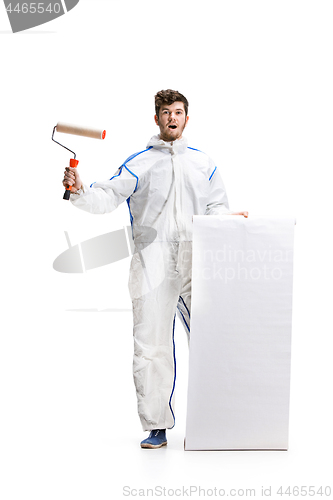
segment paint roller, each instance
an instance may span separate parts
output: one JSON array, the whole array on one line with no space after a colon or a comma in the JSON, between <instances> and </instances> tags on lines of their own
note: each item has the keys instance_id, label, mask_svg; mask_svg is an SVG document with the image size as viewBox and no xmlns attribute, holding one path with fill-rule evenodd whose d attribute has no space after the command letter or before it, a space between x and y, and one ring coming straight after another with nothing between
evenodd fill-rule
<instances>
[{"instance_id":1,"label":"paint roller","mask_svg":"<svg viewBox=\"0 0 333 500\"><path fill-rule=\"evenodd\" d=\"M104 139L106 135L106 131L102 129L98 129L76 125L71 124L63 122L58 122L56 126L53 129L52 140L72 153L73 153L74 157L73 159L70 159L70 167L76 168L79 162L76 158L76 154L71 150L59 142L54 139L54 135L55 131L62 133L87 137L98 139ZM71 191L71 186L67 186L63 198L64 199L69 200Z\"/></svg>"}]
</instances>

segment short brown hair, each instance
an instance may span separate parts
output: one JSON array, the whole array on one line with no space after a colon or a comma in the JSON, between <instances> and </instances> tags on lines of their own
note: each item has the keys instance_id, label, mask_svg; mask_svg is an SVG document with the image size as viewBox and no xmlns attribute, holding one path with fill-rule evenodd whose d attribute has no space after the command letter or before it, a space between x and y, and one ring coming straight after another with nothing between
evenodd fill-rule
<instances>
[{"instance_id":1,"label":"short brown hair","mask_svg":"<svg viewBox=\"0 0 333 500\"><path fill-rule=\"evenodd\" d=\"M162 90L156 93L155 98L155 113L159 119L159 113L160 109L163 104L170 105L174 103L179 101L184 103L185 114L187 117L189 103L185 96L178 92L170 89Z\"/></svg>"}]
</instances>

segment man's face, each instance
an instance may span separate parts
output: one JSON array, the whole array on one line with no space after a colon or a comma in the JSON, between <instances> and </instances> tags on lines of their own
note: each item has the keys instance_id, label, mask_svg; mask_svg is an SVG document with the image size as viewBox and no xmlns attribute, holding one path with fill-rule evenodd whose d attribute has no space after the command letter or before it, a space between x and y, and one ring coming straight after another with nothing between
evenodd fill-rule
<instances>
[{"instance_id":1,"label":"man's face","mask_svg":"<svg viewBox=\"0 0 333 500\"><path fill-rule=\"evenodd\" d=\"M182 133L188 121L189 117L185 115L184 103L178 101L170 105L162 105L159 111L159 117L155 116L155 123L159 126L160 130L160 138L165 141L169 142L182 138Z\"/></svg>"}]
</instances>

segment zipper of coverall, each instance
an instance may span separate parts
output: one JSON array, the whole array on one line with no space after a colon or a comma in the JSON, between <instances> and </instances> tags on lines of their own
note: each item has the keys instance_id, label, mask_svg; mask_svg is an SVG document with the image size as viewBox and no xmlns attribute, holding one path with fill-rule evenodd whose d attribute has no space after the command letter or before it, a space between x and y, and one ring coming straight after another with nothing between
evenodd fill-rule
<instances>
[{"instance_id":1,"label":"zipper of coverall","mask_svg":"<svg viewBox=\"0 0 333 500\"><path fill-rule=\"evenodd\" d=\"M175 185L175 221L177 229L178 234L178 238L180 237L180 233L181 229L179 222L180 222L181 207L180 198L180 176L179 167L178 163L176 159L177 155L172 148L171 153L171 158L173 171L174 175Z\"/></svg>"},{"instance_id":2,"label":"zipper of coverall","mask_svg":"<svg viewBox=\"0 0 333 500\"><path fill-rule=\"evenodd\" d=\"M177 153L172 152L171 157L173 167L175 182L175 209L176 215L175 220L177 228L179 239L177 247L178 252L177 259L177 271L179 267L179 260L181 257L179 250L181 245L180 240L181 234L184 230L184 226L182 214L182 208L181 197L182 189L181 180L182 176L181 167L180 163L178 161L178 157Z\"/></svg>"}]
</instances>

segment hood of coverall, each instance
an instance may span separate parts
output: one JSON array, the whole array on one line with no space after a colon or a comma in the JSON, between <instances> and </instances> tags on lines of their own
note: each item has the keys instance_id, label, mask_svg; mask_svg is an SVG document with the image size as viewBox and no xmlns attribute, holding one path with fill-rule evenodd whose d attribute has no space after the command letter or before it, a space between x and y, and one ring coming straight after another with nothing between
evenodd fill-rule
<instances>
[{"instance_id":1,"label":"hood of coverall","mask_svg":"<svg viewBox=\"0 0 333 500\"><path fill-rule=\"evenodd\" d=\"M188 142L186 138L184 137L181 138L174 141L170 142L165 141L160 138L160 135L154 135L150 140L147 145L147 148L152 147L157 148L155 149L165 150L165 152L170 152L171 154L182 153L186 150L188 146Z\"/></svg>"}]
</instances>

